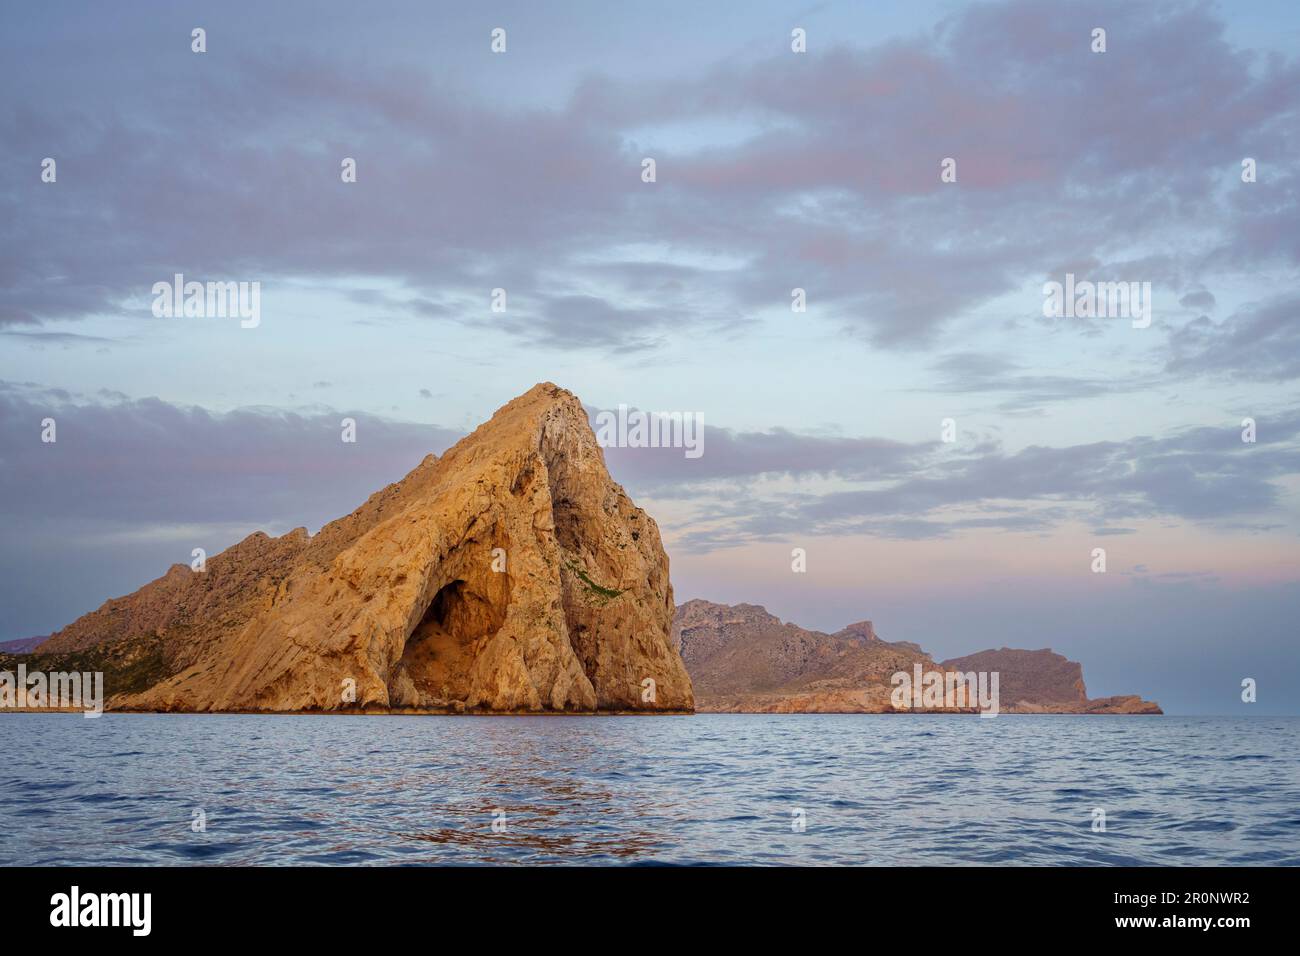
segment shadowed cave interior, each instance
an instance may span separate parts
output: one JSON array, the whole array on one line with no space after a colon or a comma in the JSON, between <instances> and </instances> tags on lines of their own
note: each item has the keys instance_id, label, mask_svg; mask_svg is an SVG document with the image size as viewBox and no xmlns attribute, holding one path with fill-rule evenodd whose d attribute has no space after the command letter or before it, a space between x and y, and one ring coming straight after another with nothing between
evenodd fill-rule
<instances>
[{"instance_id":1,"label":"shadowed cave interior","mask_svg":"<svg viewBox=\"0 0 1300 956\"><path fill-rule=\"evenodd\" d=\"M499 575L503 600L494 601L476 591L463 579L453 580L438 590L425 613L410 635L391 683L395 687L401 674L408 676L419 696L419 701L403 700L403 704L419 706L443 706L465 701L469 690L469 671L473 661L473 645L479 638L496 632L504 623L507 588L504 575Z\"/></svg>"}]
</instances>

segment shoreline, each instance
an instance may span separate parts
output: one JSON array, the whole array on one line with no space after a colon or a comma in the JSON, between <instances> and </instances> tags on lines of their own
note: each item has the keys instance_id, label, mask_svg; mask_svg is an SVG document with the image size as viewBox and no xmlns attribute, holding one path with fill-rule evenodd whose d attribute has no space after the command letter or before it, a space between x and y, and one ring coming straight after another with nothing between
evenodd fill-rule
<instances>
[{"instance_id":1,"label":"shoreline","mask_svg":"<svg viewBox=\"0 0 1300 956\"><path fill-rule=\"evenodd\" d=\"M980 717L979 711L915 710L853 711L795 711L783 712L756 710L685 710L513 711L480 711L464 712L429 709L302 710L174 710L106 709L95 717L108 714L190 716L322 716L341 717L404 716L499 717L599 717L622 716L657 717L690 716L758 716L781 717L850 716L937 717ZM1150 717L1169 716L1161 712L1113 713L1090 711L1001 711L995 717ZM0 708L0 714L58 714L83 715L88 712L80 708Z\"/></svg>"}]
</instances>

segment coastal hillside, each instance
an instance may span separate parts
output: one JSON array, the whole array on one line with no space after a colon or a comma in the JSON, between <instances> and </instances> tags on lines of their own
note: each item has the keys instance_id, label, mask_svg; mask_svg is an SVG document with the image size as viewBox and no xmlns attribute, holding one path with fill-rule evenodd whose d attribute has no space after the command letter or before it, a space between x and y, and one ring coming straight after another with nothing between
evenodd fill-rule
<instances>
[{"instance_id":1,"label":"coastal hillside","mask_svg":"<svg viewBox=\"0 0 1300 956\"><path fill-rule=\"evenodd\" d=\"M898 672L912 673L918 664L923 671L966 672L999 672L1000 711L1018 713L1160 714L1159 705L1136 697L1087 698L1080 665L1048 650L992 650L939 663L913 642L887 642L878 636L870 620L852 624L832 634L808 630L782 620L753 604L726 605L693 599L678 607L672 631L695 687L697 707L700 711L794 713L883 713L893 711L891 677Z\"/></svg>"}]
</instances>

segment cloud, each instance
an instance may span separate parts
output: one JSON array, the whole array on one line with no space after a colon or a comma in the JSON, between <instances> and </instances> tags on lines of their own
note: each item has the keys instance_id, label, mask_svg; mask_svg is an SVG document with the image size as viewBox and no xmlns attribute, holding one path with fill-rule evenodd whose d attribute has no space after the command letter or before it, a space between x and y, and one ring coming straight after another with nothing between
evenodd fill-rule
<instances>
[{"instance_id":1,"label":"cloud","mask_svg":"<svg viewBox=\"0 0 1300 956\"><path fill-rule=\"evenodd\" d=\"M4 467L0 471L0 512L12 520L82 520L131 527L137 524L216 523L257 528L305 525L316 527L355 508L376 489L402 476L430 452L439 453L460 437L458 430L389 420L359 412L246 408L220 414L150 398L101 403L64 392L4 383L0 385L0 439ZM346 415L357 420L357 442L342 443L340 420ZM42 421L50 417L56 422L56 442L42 443Z\"/></svg>"},{"instance_id":2,"label":"cloud","mask_svg":"<svg viewBox=\"0 0 1300 956\"><path fill-rule=\"evenodd\" d=\"M810 434L779 428L763 431L734 430L703 421L703 454L697 458L687 459L682 449L609 447L603 451L612 476L639 491L663 497L691 497L715 482L743 482L772 477L806 478L835 476L853 480L878 480L896 478L912 473L939 443L908 444L881 438L860 438ZM602 409L588 407L592 420Z\"/></svg>"},{"instance_id":3,"label":"cloud","mask_svg":"<svg viewBox=\"0 0 1300 956\"><path fill-rule=\"evenodd\" d=\"M658 308L620 306L600 296L584 294L538 296L521 304L517 298L511 312L496 322L497 326L537 345L578 349L599 349L614 352L635 352L655 348L676 327L681 326L683 316L693 314L690 310L662 305ZM734 317L701 316L701 325L714 327L744 324Z\"/></svg>"},{"instance_id":4,"label":"cloud","mask_svg":"<svg viewBox=\"0 0 1300 956\"><path fill-rule=\"evenodd\" d=\"M1206 289L1197 289L1188 292L1179 299L1179 304L1186 308L1203 311L1212 311L1217 304L1215 296Z\"/></svg>"},{"instance_id":5,"label":"cloud","mask_svg":"<svg viewBox=\"0 0 1300 956\"><path fill-rule=\"evenodd\" d=\"M999 410L1010 412L1024 412L1038 409L1047 404L1140 390L1151 385L1149 381L1134 378L1120 379L1105 379L1035 373L1004 357L982 353L963 352L944 355L930 366L937 377L934 385L924 390L956 394L1007 393L1008 397L996 405Z\"/></svg>"},{"instance_id":6,"label":"cloud","mask_svg":"<svg viewBox=\"0 0 1300 956\"><path fill-rule=\"evenodd\" d=\"M1242 381L1290 381L1300 377L1300 295L1289 293L1241 308L1219 324L1203 316L1175 331L1170 338L1170 357L1166 364L1166 371L1176 373L1227 375Z\"/></svg>"},{"instance_id":7,"label":"cloud","mask_svg":"<svg viewBox=\"0 0 1300 956\"><path fill-rule=\"evenodd\" d=\"M790 430L744 431L706 423L703 457L687 460L680 449L605 449L610 472L636 496L683 502L702 518L683 534L689 546L707 548L790 534L867 534L911 539L941 537L970 530L1044 530L1071 520L1089 521L1105 534L1128 533L1122 522L1161 517L1202 522L1254 520L1281 506L1281 482L1300 473L1300 412L1263 416L1259 444L1242 444L1236 423L1182 430L1169 436L1005 452L995 441L966 446L794 432ZM315 407L301 410L246 408L220 414L162 401L111 396L111 402L38 386L4 382L0 386L0 444L5 450L0 480L0 511L13 520L92 522L96 528L207 524L254 529L319 525L354 508L377 488L401 477L430 452L441 453L460 436L460 430ZM340 420L345 415L357 419L357 443L340 441ZM57 443L40 441L45 417L57 423Z\"/></svg>"},{"instance_id":8,"label":"cloud","mask_svg":"<svg viewBox=\"0 0 1300 956\"><path fill-rule=\"evenodd\" d=\"M0 192L0 324L31 325L89 315L144 316L150 284L174 273L274 283L354 276L350 301L428 322L467 321L466 305L503 286L518 306L499 327L531 345L615 354L652 351L678 335L710 329L727 333L788 302L792 286L808 289L811 317L884 348L927 348L949 324L1067 261L1092 258L1102 270L1131 264L1201 302L1197 288L1217 270L1248 268L1279 258L1300 262L1294 148L1285 122L1300 102L1300 67L1233 48L1208 7L1114 2L1082 8L1017 1L972 6L913 38L698 66L646 82L591 75L558 108L504 107L418 68L287 51L245 36L237 69L195 74L194 82L131 88L136 110L80 111L59 99L0 112L0 163L15 170L52 150L60 155L59 183L11 175ZM1268 187L1227 188L1242 155L1270 155ZM673 127L708 129L725 119L739 130L729 143L666 134ZM1100 17L1114 41L1105 55L1090 54L1085 40ZM650 153L659 161L658 182L640 182L640 159ZM939 161L950 156L958 161L958 182L939 183ZM156 53L162 68L195 69L182 53ZM357 183L339 182L342 156L358 159ZM1116 252L1116 236L1146 250L1136 259ZM650 261L634 250L648 244L671 251ZM1052 382L1028 384L1052 400Z\"/></svg>"},{"instance_id":9,"label":"cloud","mask_svg":"<svg viewBox=\"0 0 1300 956\"><path fill-rule=\"evenodd\" d=\"M756 480L769 473L759 468L719 467L731 480L706 491L689 478L682 479L700 500L690 520L680 523L680 545L694 553L799 535L865 535L916 540L948 537L964 531L1050 531L1070 521L1100 526L1099 534L1125 534L1133 530L1113 523L1158 518L1239 528L1284 507L1284 487L1300 474L1300 411L1268 415L1268 442L1243 444L1236 423L1182 430L1163 438L1142 437L1053 448L1033 446L1012 453L987 444L963 453L929 445L899 446L872 471L853 454L837 456L818 439L803 437L827 456L818 472L836 478L839 486L806 491L764 487ZM663 476L634 474L631 483L645 482L651 495L667 499ZM865 441L855 451L866 452Z\"/></svg>"},{"instance_id":10,"label":"cloud","mask_svg":"<svg viewBox=\"0 0 1300 956\"><path fill-rule=\"evenodd\" d=\"M4 329L0 334L18 341L25 341L30 343L63 345L94 344L100 345L115 342L111 338L68 332L46 331L23 331L11 329Z\"/></svg>"}]
</instances>

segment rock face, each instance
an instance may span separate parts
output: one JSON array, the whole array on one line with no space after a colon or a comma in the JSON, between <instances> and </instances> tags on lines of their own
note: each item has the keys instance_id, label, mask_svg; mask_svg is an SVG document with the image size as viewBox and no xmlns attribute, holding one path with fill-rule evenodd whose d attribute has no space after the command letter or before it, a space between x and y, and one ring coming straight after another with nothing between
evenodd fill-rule
<instances>
[{"instance_id":1,"label":"rock face","mask_svg":"<svg viewBox=\"0 0 1300 956\"><path fill-rule=\"evenodd\" d=\"M692 684L670 637L674 601L657 525L610 479L586 414L577 397L547 382L511 402L439 459L430 456L402 480L378 492L356 511L309 536L303 528L274 539L258 533L209 560L203 573L180 564L133 595L112 601L49 638L37 652L69 656L111 641L116 646L151 645L158 657L157 672L110 698L110 707L121 709L222 711L408 710L442 712L692 711Z\"/></svg>"},{"instance_id":2,"label":"rock face","mask_svg":"<svg viewBox=\"0 0 1300 956\"><path fill-rule=\"evenodd\" d=\"M870 621L851 625L834 634L811 631L783 622L759 606L747 604L729 606L694 599L678 607L673 630L679 637L682 656L693 679L699 710L738 712L889 712L890 676L900 670L910 671L916 662L932 667L933 661L912 643L891 644L878 638Z\"/></svg>"},{"instance_id":3,"label":"rock face","mask_svg":"<svg viewBox=\"0 0 1300 956\"><path fill-rule=\"evenodd\" d=\"M1081 665L1047 649L1037 650L1012 649L1004 647L999 650L988 650L942 662L939 666L947 670L1000 672L1000 695L1004 703L1013 704L1022 701L1043 705L1083 706L1088 702Z\"/></svg>"},{"instance_id":4,"label":"rock face","mask_svg":"<svg viewBox=\"0 0 1300 956\"><path fill-rule=\"evenodd\" d=\"M937 663L915 643L882 641L870 621L853 624L831 635L784 623L760 606L745 604L730 606L692 599L678 608L672 630L695 686L699 711L756 712L884 713L893 711L891 676L900 671L911 672L917 663L926 671L999 672L1000 711L1016 713L1161 714L1159 706L1137 697L1087 698L1080 665L1048 650L993 650Z\"/></svg>"},{"instance_id":5,"label":"rock face","mask_svg":"<svg viewBox=\"0 0 1300 956\"><path fill-rule=\"evenodd\" d=\"M1025 713L1151 714L1163 713L1158 704L1135 696L1118 696L1094 699L1088 698L1081 665L1047 649L1022 650L1003 647L945 661L939 665L942 669L960 671L997 671L1000 675L1000 694L1004 709Z\"/></svg>"}]
</instances>

